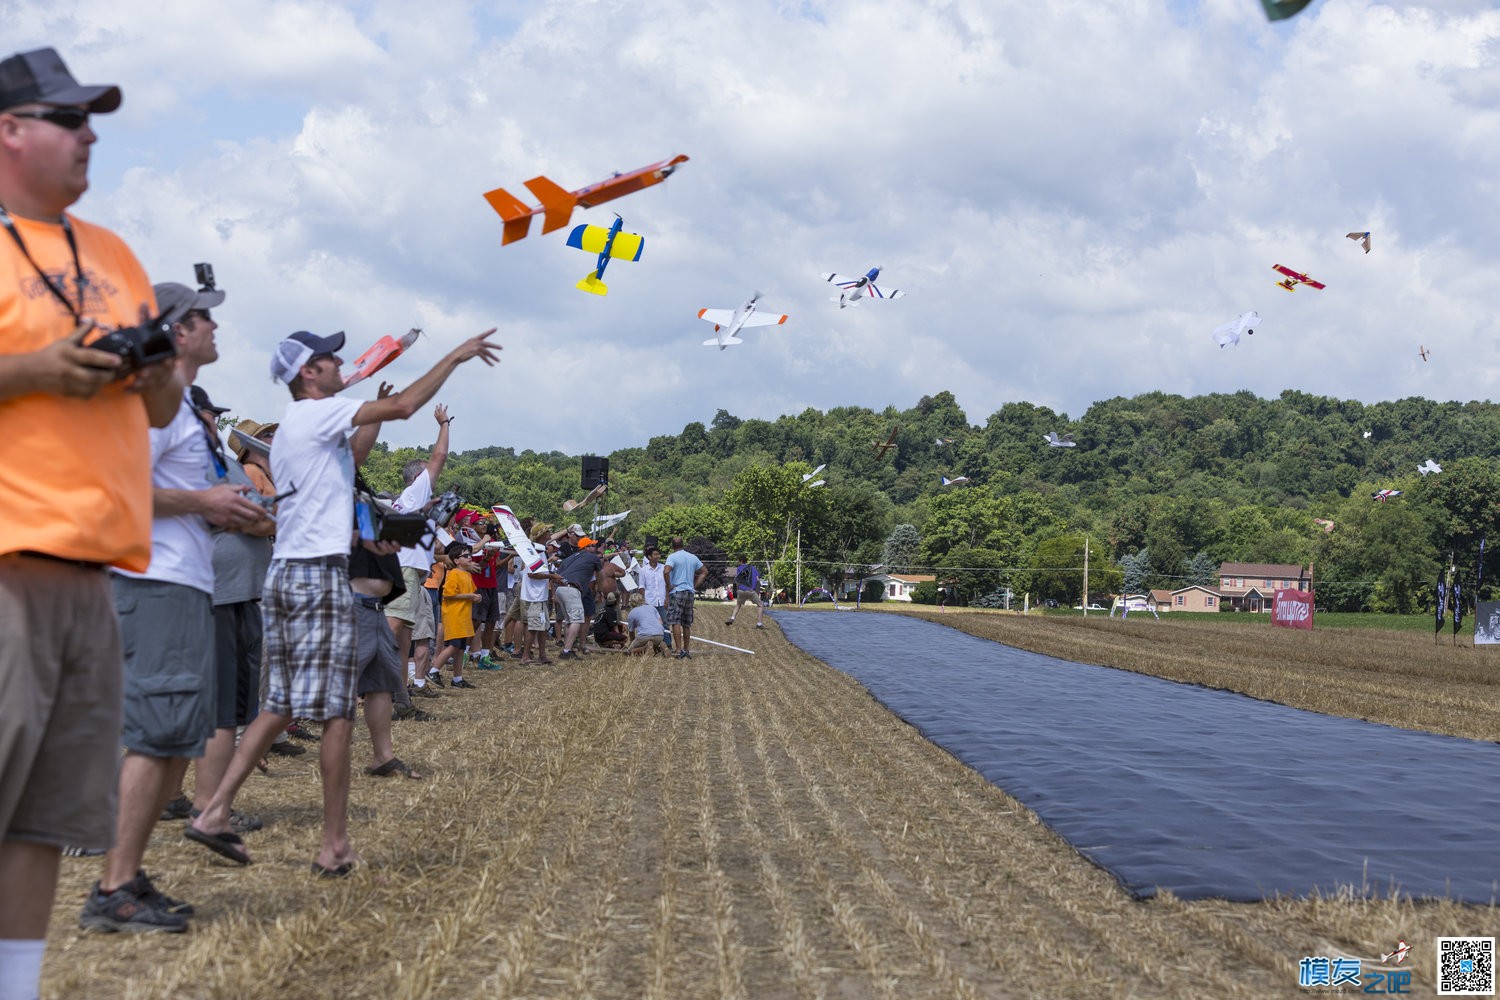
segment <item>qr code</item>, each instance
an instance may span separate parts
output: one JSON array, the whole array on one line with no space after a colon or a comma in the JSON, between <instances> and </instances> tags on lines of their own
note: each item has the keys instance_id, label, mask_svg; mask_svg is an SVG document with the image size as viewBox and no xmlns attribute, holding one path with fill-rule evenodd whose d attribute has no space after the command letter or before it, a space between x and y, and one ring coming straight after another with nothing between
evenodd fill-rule
<instances>
[{"instance_id":1,"label":"qr code","mask_svg":"<svg viewBox=\"0 0 1500 1000\"><path fill-rule=\"evenodd\" d=\"M1439 966L1437 994L1444 995L1494 996L1496 992L1495 953L1495 938L1471 937L1437 937Z\"/></svg>"}]
</instances>

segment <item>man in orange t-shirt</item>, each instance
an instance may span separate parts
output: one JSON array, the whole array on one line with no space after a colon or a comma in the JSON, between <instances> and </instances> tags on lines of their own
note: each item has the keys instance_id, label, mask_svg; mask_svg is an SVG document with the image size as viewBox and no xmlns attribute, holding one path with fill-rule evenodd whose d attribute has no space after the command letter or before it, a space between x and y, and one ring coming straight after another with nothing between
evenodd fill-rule
<instances>
[{"instance_id":1,"label":"man in orange t-shirt","mask_svg":"<svg viewBox=\"0 0 1500 1000\"><path fill-rule=\"evenodd\" d=\"M6 469L5 515L0 521L0 751L0 941L0 976L12 984L39 972L62 846L107 849L114 834L115 774L120 743L122 655L106 565L144 571L150 558L152 499L148 426L164 427L174 418L184 390L168 365L154 364L120 380L121 357L84 346L102 328L132 327L155 310L150 282L129 248L113 233L65 214L86 189L90 149L97 138L88 117L116 110L122 98L116 86L80 86L51 48L16 54L0 61L0 231L0 468Z\"/></svg>"}]
</instances>

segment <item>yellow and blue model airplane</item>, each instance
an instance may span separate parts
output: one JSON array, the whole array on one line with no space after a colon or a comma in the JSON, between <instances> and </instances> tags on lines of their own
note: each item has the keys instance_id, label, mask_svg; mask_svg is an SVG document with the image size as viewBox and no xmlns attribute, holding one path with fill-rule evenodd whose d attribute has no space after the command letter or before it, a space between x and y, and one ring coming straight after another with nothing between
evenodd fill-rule
<instances>
[{"instance_id":1,"label":"yellow and blue model airplane","mask_svg":"<svg viewBox=\"0 0 1500 1000\"><path fill-rule=\"evenodd\" d=\"M607 229L592 225L579 225L572 230L567 242L568 246L598 254L596 269L575 284L577 288L601 296L607 294L608 289L601 279L611 257L635 261L639 260L644 246L644 238L637 234L622 232L623 220L617 213L615 223Z\"/></svg>"}]
</instances>

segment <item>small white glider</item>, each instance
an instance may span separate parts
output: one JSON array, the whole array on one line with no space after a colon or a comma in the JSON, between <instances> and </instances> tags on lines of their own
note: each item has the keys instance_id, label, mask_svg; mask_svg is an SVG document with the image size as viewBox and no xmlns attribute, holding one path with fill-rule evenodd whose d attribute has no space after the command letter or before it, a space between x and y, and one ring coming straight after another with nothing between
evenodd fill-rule
<instances>
[{"instance_id":1,"label":"small white glider","mask_svg":"<svg viewBox=\"0 0 1500 1000\"><path fill-rule=\"evenodd\" d=\"M704 341L704 346L717 346L722 352L729 346L744 343L737 335L743 329L763 326L784 324L789 317L785 314L757 313L757 304L761 293L757 291L745 304L734 310L703 308L697 313L700 318L715 325L715 337Z\"/></svg>"},{"instance_id":2,"label":"small white glider","mask_svg":"<svg viewBox=\"0 0 1500 1000\"><path fill-rule=\"evenodd\" d=\"M613 515L601 515L593 519L591 523L591 532L596 533L615 526L624 521L632 511L627 510Z\"/></svg>"},{"instance_id":3,"label":"small white glider","mask_svg":"<svg viewBox=\"0 0 1500 1000\"><path fill-rule=\"evenodd\" d=\"M941 482L944 487L964 483L969 481L969 477L965 476L956 477L951 479L945 476L941 476Z\"/></svg>"},{"instance_id":4,"label":"small white glider","mask_svg":"<svg viewBox=\"0 0 1500 1000\"><path fill-rule=\"evenodd\" d=\"M899 290L886 291L876 285L875 281L882 268L877 266L871 268L866 274L858 278L850 278L834 273L824 273L821 278L826 282L835 284L842 290L838 296L831 297L831 301L837 302L841 309L853 305L858 305L862 298L885 299L894 299L904 297L905 293Z\"/></svg>"},{"instance_id":5,"label":"small white glider","mask_svg":"<svg viewBox=\"0 0 1500 1000\"><path fill-rule=\"evenodd\" d=\"M1424 477L1430 473L1441 473L1442 469L1435 461L1428 459L1425 463L1417 466L1417 469Z\"/></svg>"},{"instance_id":6,"label":"small white glider","mask_svg":"<svg viewBox=\"0 0 1500 1000\"><path fill-rule=\"evenodd\" d=\"M1231 345L1238 345L1242 335L1253 335L1255 328L1259 326L1260 320L1257 312L1250 311L1242 314L1235 320L1226 323L1214 329L1212 336L1214 340L1221 348Z\"/></svg>"},{"instance_id":7,"label":"small white glider","mask_svg":"<svg viewBox=\"0 0 1500 1000\"><path fill-rule=\"evenodd\" d=\"M802 475L801 479L802 483L806 484L820 473L826 468L826 464L821 464L809 473Z\"/></svg>"},{"instance_id":8,"label":"small white glider","mask_svg":"<svg viewBox=\"0 0 1500 1000\"><path fill-rule=\"evenodd\" d=\"M1054 431L1046 434L1044 438L1050 446L1056 448L1063 447L1068 448L1075 447L1076 443L1071 434L1066 434L1060 435Z\"/></svg>"},{"instance_id":9,"label":"small white glider","mask_svg":"<svg viewBox=\"0 0 1500 1000\"><path fill-rule=\"evenodd\" d=\"M1363 433L1363 438L1368 439L1371 437L1373 432L1370 430L1365 430Z\"/></svg>"}]
</instances>

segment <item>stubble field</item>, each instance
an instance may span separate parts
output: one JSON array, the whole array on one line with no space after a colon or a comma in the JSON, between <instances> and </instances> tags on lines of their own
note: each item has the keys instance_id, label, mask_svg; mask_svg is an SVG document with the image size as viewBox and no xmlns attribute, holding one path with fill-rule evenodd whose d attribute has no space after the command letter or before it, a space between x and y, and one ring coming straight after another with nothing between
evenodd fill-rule
<instances>
[{"instance_id":1,"label":"stubble field","mask_svg":"<svg viewBox=\"0 0 1500 1000\"><path fill-rule=\"evenodd\" d=\"M307 870L318 843L319 779L311 753L250 779L238 805L268 821L248 842L256 864L239 870L183 840L175 823L159 827L145 862L164 890L195 903L200 914L185 937L82 934L74 922L98 860L66 860L44 978L45 997L593 997L661 998L1260 997L1295 993L1299 958L1311 955L1374 957L1403 938L1412 945L1413 996L1433 996L1435 937L1500 931L1497 908L1350 898L1234 904L1159 898L1137 903L1014 802L873 701L858 684L790 646L776 628L723 627L717 606L702 601L698 626L706 637L756 649L755 657L699 646L690 662L593 655L578 663L473 674L479 689L434 701L438 722L397 724L397 753L428 776L424 781L354 777L352 833L368 864L345 881L317 880ZM1311 636L1200 622L1108 622L929 611L941 623L1073 660L1110 663L1325 711L1482 739L1500 738L1500 658L1401 633L1315 632ZM355 763L369 764L367 739L356 736Z\"/></svg>"}]
</instances>

